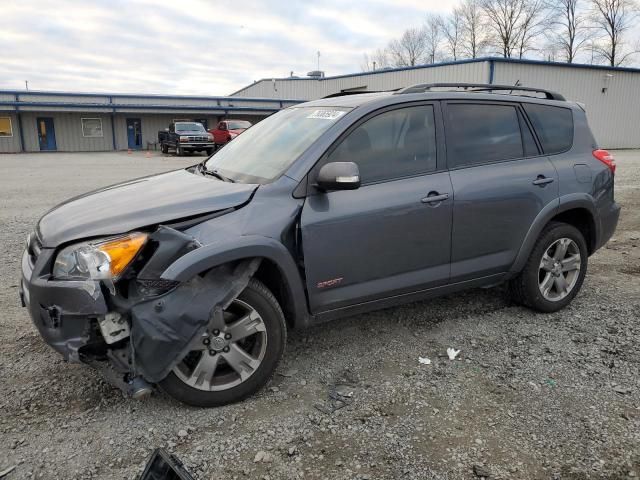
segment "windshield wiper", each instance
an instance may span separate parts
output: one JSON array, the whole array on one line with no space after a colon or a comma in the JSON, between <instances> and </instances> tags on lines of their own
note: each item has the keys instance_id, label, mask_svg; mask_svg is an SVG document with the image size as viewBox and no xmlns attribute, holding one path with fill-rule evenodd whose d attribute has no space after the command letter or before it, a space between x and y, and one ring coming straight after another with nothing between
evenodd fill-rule
<instances>
[{"instance_id":1,"label":"windshield wiper","mask_svg":"<svg viewBox=\"0 0 640 480\"><path fill-rule=\"evenodd\" d=\"M200 164L200 170L204 175L208 175L213 176L221 180L226 182L235 183L235 181L234 180L219 173L219 171L215 170L211 170L207 169L207 168L204 162Z\"/></svg>"}]
</instances>

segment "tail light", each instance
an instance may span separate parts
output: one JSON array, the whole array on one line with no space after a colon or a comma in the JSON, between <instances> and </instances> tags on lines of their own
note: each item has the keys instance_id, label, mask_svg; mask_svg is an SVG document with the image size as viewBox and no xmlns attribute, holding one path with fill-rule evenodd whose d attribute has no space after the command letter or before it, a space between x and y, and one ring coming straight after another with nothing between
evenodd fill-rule
<instances>
[{"instance_id":1,"label":"tail light","mask_svg":"<svg viewBox=\"0 0 640 480\"><path fill-rule=\"evenodd\" d=\"M614 158L612 154L606 150L598 149L593 151L593 156L598 160L605 164L611 171L613 173L615 173L616 167L616 163Z\"/></svg>"}]
</instances>

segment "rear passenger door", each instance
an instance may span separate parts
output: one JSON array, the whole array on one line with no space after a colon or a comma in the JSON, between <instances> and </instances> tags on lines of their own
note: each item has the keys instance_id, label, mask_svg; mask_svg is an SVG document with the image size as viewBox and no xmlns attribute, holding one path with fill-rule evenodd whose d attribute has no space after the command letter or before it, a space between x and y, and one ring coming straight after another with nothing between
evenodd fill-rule
<instances>
[{"instance_id":1,"label":"rear passenger door","mask_svg":"<svg viewBox=\"0 0 640 480\"><path fill-rule=\"evenodd\" d=\"M546 156L541 155L527 120L518 103L494 102L449 101L444 105L447 146L447 157L454 193L452 240L451 282L454 283L508 271L515 259L526 235L535 218L545 206L558 200L558 180L556 170Z\"/></svg>"}]
</instances>

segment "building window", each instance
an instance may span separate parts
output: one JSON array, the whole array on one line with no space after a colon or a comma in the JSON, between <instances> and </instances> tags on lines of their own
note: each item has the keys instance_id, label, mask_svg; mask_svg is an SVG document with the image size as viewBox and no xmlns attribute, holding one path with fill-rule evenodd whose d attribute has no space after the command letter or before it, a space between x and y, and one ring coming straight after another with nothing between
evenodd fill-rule
<instances>
[{"instance_id":1,"label":"building window","mask_svg":"<svg viewBox=\"0 0 640 480\"><path fill-rule=\"evenodd\" d=\"M11 118L9 117L0 117L0 137L12 137L13 135Z\"/></svg>"},{"instance_id":2,"label":"building window","mask_svg":"<svg viewBox=\"0 0 640 480\"><path fill-rule=\"evenodd\" d=\"M82 129L83 137L103 137L102 119L98 118L81 118L82 125Z\"/></svg>"}]
</instances>

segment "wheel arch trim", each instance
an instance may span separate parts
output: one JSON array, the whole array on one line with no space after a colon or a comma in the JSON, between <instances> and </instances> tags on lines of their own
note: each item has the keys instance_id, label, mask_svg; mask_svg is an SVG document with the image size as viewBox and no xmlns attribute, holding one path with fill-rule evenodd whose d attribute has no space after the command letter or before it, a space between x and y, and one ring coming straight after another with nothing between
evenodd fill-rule
<instances>
[{"instance_id":1,"label":"wheel arch trim","mask_svg":"<svg viewBox=\"0 0 640 480\"><path fill-rule=\"evenodd\" d=\"M161 278L181 282L186 281L198 274L220 265L231 262L251 258L264 258L269 260L277 266L284 280L284 288L288 289L294 312L293 322L295 326L303 326L309 323L310 317L305 292L301 275L291 254L281 243L270 237L252 236L235 237L231 241L209 244L194 250L177 259L162 273Z\"/></svg>"},{"instance_id":2,"label":"wheel arch trim","mask_svg":"<svg viewBox=\"0 0 640 480\"><path fill-rule=\"evenodd\" d=\"M546 225L557 215L570 210L581 209L588 211L595 227L595 243L597 246L600 230L595 202L592 196L586 193L574 193L565 195L546 205L539 213L530 227L510 270L511 275L519 272L523 269L530 254L533 249L540 234Z\"/></svg>"}]
</instances>

